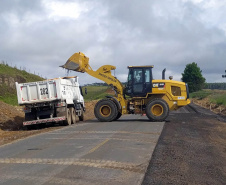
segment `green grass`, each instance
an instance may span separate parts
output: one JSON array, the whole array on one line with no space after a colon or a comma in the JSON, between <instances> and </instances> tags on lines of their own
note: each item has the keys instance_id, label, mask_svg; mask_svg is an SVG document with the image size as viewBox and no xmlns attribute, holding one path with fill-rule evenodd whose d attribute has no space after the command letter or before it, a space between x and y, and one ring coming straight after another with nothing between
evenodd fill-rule
<instances>
[{"instance_id":1,"label":"green grass","mask_svg":"<svg viewBox=\"0 0 226 185\"><path fill-rule=\"evenodd\" d=\"M200 90L202 91L198 91L196 92L190 93L190 97L192 98L203 99L207 97L212 94L212 93L206 90Z\"/></svg>"},{"instance_id":2,"label":"green grass","mask_svg":"<svg viewBox=\"0 0 226 185\"><path fill-rule=\"evenodd\" d=\"M212 95L210 98L210 102L213 103L217 104L218 105L222 105L226 106L226 94L214 94L216 95Z\"/></svg>"},{"instance_id":3,"label":"green grass","mask_svg":"<svg viewBox=\"0 0 226 185\"><path fill-rule=\"evenodd\" d=\"M16 106L17 105L18 105L17 95L13 94L7 94L9 95L1 96L0 97L0 101L2 101L8 104Z\"/></svg>"},{"instance_id":4,"label":"green grass","mask_svg":"<svg viewBox=\"0 0 226 185\"><path fill-rule=\"evenodd\" d=\"M41 81L43 80L43 78L37 75L29 73L24 70L17 69L16 67L11 67L7 65L3 64L0 64L0 75L6 75L12 77L21 77L25 79L27 83L28 82Z\"/></svg>"},{"instance_id":5,"label":"green grass","mask_svg":"<svg viewBox=\"0 0 226 185\"><path fill-rule=\"evenodd\" d=\"M100 99L105 98L105 96L110 95L106 92L109 87L110 86L86 86L82 88L84 96L85 101L97 100ZM85 94L85 87L87 90L87 94Z\"/></svg>"},{"instance_id":6,"label":"green grass","mask_svg":"<svg viewBox=\"0 0 226 185\"><path fill-rule=\"evenodd\" d=\"M29 73L24 70L20 70L15 67L11 67L6 64L0 64L0 78L4 79L9 77L13 78L16 83L16 81L21 82L29 82L40 81L44 80L43 78L37 75ZM14 105L18 105L17 97L15 88L10 87L10 86L3 81L2 81L0 85L0 101L2 101L8 104Z\"/></svg>"},{"instance_id":7,"label":"green grass","mask_svg":"<svg viewBox=\"0 0 226 185\"><path fill-rule=\"evenodd\" d=\"M196 98L200 100L205 99L203 98L208 98L209 102L212 103L219 105L223 105L226 106L226 90L214 90L207 89L203 90L196 92L191 93L190 96L192 98Z\"/></svg>"}]
</instances>

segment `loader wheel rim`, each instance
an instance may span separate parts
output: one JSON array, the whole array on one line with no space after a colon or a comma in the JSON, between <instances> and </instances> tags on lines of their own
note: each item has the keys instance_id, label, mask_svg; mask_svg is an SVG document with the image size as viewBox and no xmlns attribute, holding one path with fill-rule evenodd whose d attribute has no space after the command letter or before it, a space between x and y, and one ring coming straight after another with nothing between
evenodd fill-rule
<instances>
[{"instance_id":1,"label":"loader wheel rim","mask_svg":"<svg viewBox=\"0 0 226 185\"><path fill-rule=\"evenodd\" d=\"M104 105L100 107L100 112L101 116L106 117L110 116L111 114L111 107L107 105Z\"/></svg>"},{"instance_id":2,"label":"loader wheel rim","mask_svg":"<svg viewBox=\"0 0 226 185\"><path fill-rule=\"evenodd\" d=\"M151 111L154 116L161 116L163 114L164 110L163 106L159 104L156 104L151 107Z\"/></svg>"}]
</instances>

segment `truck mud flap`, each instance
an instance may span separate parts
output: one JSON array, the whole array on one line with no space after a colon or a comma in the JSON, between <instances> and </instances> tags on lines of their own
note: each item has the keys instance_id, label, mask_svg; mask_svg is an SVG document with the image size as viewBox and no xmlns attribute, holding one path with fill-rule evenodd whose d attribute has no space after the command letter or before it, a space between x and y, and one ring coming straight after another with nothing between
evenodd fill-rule
<instances>
[{"instance_id":1,"label":"truck mud flap","mask_svg":"<svg viewBox=\"0 0 226 185\"><path fill-rule=\"evenodd\" d=\"M23 126L31 125L44 123L53 122L57 122L61 121L66 120L66 118L64 115L63 117L59 117L51 118L36 120L28 121L23 122Z\"/></svg>"}]
</instances>

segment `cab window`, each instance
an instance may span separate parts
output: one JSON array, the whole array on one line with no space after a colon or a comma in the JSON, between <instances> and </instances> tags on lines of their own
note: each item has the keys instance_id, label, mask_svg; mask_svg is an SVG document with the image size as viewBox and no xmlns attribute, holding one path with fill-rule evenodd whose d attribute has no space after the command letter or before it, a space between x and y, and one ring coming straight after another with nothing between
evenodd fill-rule
<instances>
[{"instance_id":1,"label":"cab window","mask_svg":"<svg viewBox=\"0 0 226 185\"><path fill-rule=\"evenodd\" d=\"M134 69L134 82L137 83L142 83L143 81L142 75L143 77L142 73L143 75L142 70L143 69Z\"/></svg>"}]
</instances>

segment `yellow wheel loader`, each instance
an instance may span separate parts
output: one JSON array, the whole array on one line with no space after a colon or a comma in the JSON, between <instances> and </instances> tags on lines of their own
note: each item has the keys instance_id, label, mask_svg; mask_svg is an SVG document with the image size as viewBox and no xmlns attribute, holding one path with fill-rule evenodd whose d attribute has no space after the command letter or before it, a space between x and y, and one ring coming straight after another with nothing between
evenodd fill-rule
<instances>
[{"instance_id":1,"label":"yellow wheel loader","mask_svg":"<svg viewBox=\"0 0 226 185\"><path fill-rule=\"evenodd\" d=\"M84 54L80 52L72 55L64 65L60 66L66 69L75 71L85 73L85 72L94 77L103 81L112 87L116 94L115 96L108 96L104 99L101 100L96 103L94 111L96 117L99 121L108 122L116 120L120 118L124 114L146 114L148 118L152 121L162 121L166 119L168 115L170 110L175 110L190 103L189 97L188 86L184 82L174 81L173 82L172 78L169 80L165 80L165 70L163 70L162 76L163 76L161 80L154 80L152 74L152 70L153 66L128 66L129 71L128 75L128 79L127 83L125 87L118 79L111 74L111 70L115 70L116 66L108 65L101 66L98 70L94 71L89 64L89 58L84 55Z\"/></svg>"}]
</instances>

